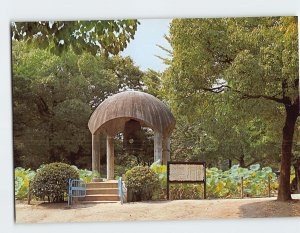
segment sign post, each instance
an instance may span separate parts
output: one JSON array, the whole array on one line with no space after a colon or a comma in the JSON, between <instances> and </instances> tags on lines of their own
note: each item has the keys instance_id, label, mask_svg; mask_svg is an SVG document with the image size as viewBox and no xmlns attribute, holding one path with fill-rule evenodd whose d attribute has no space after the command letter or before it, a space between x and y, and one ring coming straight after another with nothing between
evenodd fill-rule
<instances>
[{"instance_id":1,"label":"sign post","mask_svg":"<svg viewBox=\"0 0 300 233\"><path fill-rule=\"evenodd\" d=\"M170 183L203 183L204 187L204 191L203 198L206 199L206 166L205 162L168 162L167 165L167 198L169 201L169 187Z\"/></svg>"}]
</instances>

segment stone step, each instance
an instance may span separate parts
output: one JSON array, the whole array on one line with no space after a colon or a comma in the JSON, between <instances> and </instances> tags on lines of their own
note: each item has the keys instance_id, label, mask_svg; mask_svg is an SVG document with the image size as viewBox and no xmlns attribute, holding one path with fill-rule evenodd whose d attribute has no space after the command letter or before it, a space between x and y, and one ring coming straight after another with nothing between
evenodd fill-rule
<instances>
[{"instance_id":1,"label":"stone step","mask_svg":"<svg viewBox=\"0 0 300 233\"><path fill-rule=\"evenodd\" d=\"M119 201L119 196L114 194L97 194L95 195L86 195L85 197L81 198L78 199L81 201Z\"/></svg>"},{"instance_id":2,"label":"stone step","mask_svg":"<svg viewBox=\"0 0 300 233\"><path fill-rule=\"evenodd\" d=\"M118 188L118 183L116 182L90 182L92 183L87 183L86 186L87 189L100 188Z\"/></svg>"},{"instance_id":3,"label":"stone step","mask_svg":"<svg viewBox=\"0 0 300 233\"><path fill-rule=\"evenodd\" d=\"M87 188L86 191L86 195L104 194L113 194L118 195L118 188Z\"/></svg>"}]
</instances>

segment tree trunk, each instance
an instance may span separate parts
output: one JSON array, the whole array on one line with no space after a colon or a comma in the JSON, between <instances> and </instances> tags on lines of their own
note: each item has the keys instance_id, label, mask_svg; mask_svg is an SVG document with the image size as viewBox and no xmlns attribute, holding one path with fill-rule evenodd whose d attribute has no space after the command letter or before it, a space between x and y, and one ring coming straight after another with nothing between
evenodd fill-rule
<instances>
[{"instance_id":1,"label":"tree trunk","mask_svg":"<svg viewBox=\"0 0 300 233\"><path fill-rule=\"evenodd\" d=\"M48 134L49 134L48 138L49 144L49 157L48 162L52 163L55 162L59 161L58 156L55 149L54 136L54 128L53 119L51 116L50 121L49 130Z\"/></svg>"},{"instance_id":2,"label":"tree trunk","mask_svg":"<svg viewBox=\"0 0 300 233\"><path fill-rule=\"evenodd\" d=\"M293 138L296 121L299 114L299 98L297 98L297 101L293 104L287 104L285 105L286 113L285 124L283 128L282 149L281 162L279 182L279 188L277 200L280 201L284 201L291 200L290 179L292 152Z\"/></svg>"},{"instance_id":3,"label":"tree trunk","mask_svg":"<svg viewBox=\"0 0 300 233\"><path fill-rule=\"evenodd\" d=\"M299 195L300 191L300 165L298 160L297 162L293 164L295 172L296 187L295 188L296 193L298 193Z\"/></svg>"},{"instance_id":4,"label":"tree trunk","mask_svg":"<svg viewBox=\"0 0 300 233\"><path fill-rule=\"evenodd\" d=\"M241 155L239 159L239 163L240 167L245 168L246 167L245 164L244 155Z\"/></svg>"}]
</instances>

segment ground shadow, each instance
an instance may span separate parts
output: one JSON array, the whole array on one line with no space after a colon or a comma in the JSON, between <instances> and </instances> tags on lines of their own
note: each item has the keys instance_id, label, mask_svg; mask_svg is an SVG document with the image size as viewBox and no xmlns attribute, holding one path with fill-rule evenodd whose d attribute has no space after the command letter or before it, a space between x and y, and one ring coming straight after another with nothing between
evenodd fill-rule
<instances>
[{"instance_id":1,"label":"ground shadow","mask_svg":"<svg viewBox=\"0 0 300 233\"><path fill-rule=\"evenodd\" d=\"M168 203L172 201L173 200L157 200L153 201L146 201L136 202L139 203L152 204L153 205L157 204ZM131 203L130 201L129 203Z\"/></svg>"},{"instance_id":2,"label":"ground shadow","mask_svg":"<svg viewBox=\"0 0 300 233\"><path fill-rule=\"evenodd\" d=\"M273 199L271 200L266 200L258 202L251 203L245 204L240 206L239 211L240 209L240 217L245 218L258 218L279 217L300 217L300 200L293 200L286 202L280 202Z\"/></svg>"},{"instance_id":3,"label":"ground shadow","mask_svg":"<svg viewBox=\"0 0 300 233\"><path fill-rule=\"evenodd\" d=\"M52 203L45 202L38 204L38 206L47 209L59 209L63 210L74 209L82 209L91 207L95 205L97 204L90 203L86 204L82 204L78 203L79 204L73 204L69 206L67 202L56 203Z\"/></svg>"}]
</instances>

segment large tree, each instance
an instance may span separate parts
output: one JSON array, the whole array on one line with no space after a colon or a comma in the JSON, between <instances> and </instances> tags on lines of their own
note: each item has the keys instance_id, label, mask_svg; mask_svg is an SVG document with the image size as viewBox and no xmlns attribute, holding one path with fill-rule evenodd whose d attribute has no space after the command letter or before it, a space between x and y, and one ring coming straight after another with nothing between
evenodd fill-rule
<instances>
[{"instance_id":1,"label":"large tree","mask_svg":"<svg viewBox=\"0 0 300 233\"><path fill-rule=\"evenodd\" d=\"M263 18L230 18L208 19L177 19L172 21L170 31L170 42L173 49L173 56L170 67L166 71L164 77L165 92L176 112L185 113L197 112L197 105L207 107L212 95L230 94L231 102L245 106L236 112L239 116L242 111L254 113L258 116L267 119L268 124L273 124L275 120L282 128L281 157L280 176L278 200L284 201L291 199L290 186L290 174L292 154L293 138L295 127L299 113L299 90L297 17L265 17ZM252 104L256 108L247 109Z\"/></svg>"},{"instance_id":2,"label":"large tree","mask_svg":"<svg viewBox=\"0 0 300 233\"><path fill-rule=\"evenodd\" d=\"M224 95L230 93L224 93L221 95L211 95L205 97L207 105L203 102L190 104L193 108L184 112L185 107L178 113L176 113L176 128L172 135L172 159L179 160L187 160L196 161L194 160L206 161L209 166L218 166L226 170L230 164L237 163L242 167L248 167L253 164L258 163L264 166L271 166L277 169L280 150L280 142L276 137L279 133L274 131L273 125L267 124L264 119L255 115L251 105L246 105L247 107L230 103ZM232 161L226 166L224 166L225 161ZM251 112L247 111L251 107Z\"/></svg>"},{"instance_id":3,"label":"large tree","mask_svg":"<svg viewBox=\"0 0 300 233\"><path fill-rule=\"evenodd\" d=\"M134 89L141 83L142 73L130 58L122 58L118 56L110 57L103 55L94 56L89 53L84 53L77 55L71 50L67 50L59 56L54 55L46 50L34 48L26 43L14 41L12 46L13 84L14 145L15 161L15 166L20 166L36 168L41 164L56 161L63 161L83 167L90 167L91 137L87 125L90 115L97 105L109 96L117 92L123 87ZM130 76L136 73L132 81Z\"/></svg>"},{"instance_id":4,"label":"large tree","mask_svg":"<svg viewBox=\"0 0 300 233\"><path fill-rule=\"evenodd\" d=\"M126 47L130 40L134 38L135 33L137 29L138 21L129 19L127 20L109 20L87 21L50 21L28 22L13 22L11 27L12 35L12 39L20 41L25 41L29 44L33 44L43 49L47 49L55 54L59 54L71 48L76 54L80 54L83 52L90 52L94 55L100 52L116 55Z\"/></svg>"}]
</instances>

